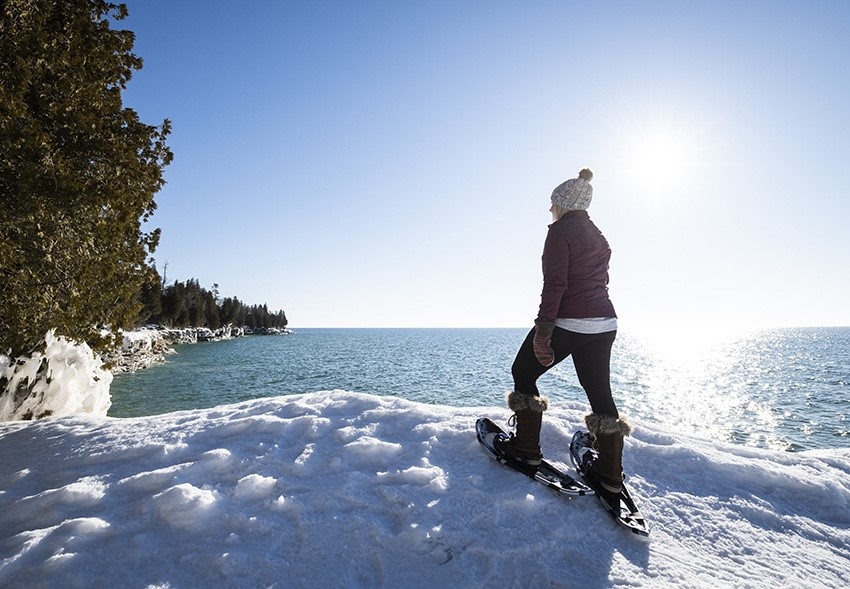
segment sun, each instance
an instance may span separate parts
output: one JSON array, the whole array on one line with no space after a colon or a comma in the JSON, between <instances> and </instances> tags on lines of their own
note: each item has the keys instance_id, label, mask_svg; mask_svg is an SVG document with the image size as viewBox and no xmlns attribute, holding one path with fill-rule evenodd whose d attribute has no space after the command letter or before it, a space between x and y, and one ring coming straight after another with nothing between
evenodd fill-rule
<instances>
[{"instance_id":1,"label":"sun","mask_svg":"<svg viewBox=\"0 0 850 589\"><path fill-rule=\"evenodd\" d=\"M660 130L643 137L636 147L636 152L634 156L634 164L637 170L655 173L663 171L665 176L673 175L680 176L689 167L691 159L689 146L683 138L664 130Z\"/></svg>"},{"instance_id":2,"label":"sun","mask_svg":"<svg viewBox=\"0 0 850 589\"><path fill-rule=\"evenodd\" d=\"M684 192L697 181L702 168L702 162L699 135L694 129L682 124L673 124L669 121L660 122L654 121L630 129L622 145L622 158L627 176L631 179L633 186L657 198L663 198Z\"/></svg>"}]
</instances>

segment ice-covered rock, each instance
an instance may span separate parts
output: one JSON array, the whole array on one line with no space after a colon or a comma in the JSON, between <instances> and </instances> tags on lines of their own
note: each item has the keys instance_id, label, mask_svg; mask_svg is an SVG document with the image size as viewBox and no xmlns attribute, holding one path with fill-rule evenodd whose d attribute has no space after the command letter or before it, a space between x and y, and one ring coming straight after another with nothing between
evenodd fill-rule
<instances>
[{"instance_id":1,"label":"ice-covered rock","mask_svg":"<svg viewBox=\"0 0 850 589\"><path fill-rule=\"evenodd\" d=\"M36 351L32 356L12 359L7 356L0 356L0 386L4 386L0 393L0 421L40 419L46 417L57 417L80 413L105 416L111 404L109 389L113 375L103 367L103 362L86 343L78 343L57 335L51 330L46 334L44 351Z\"/></svg>"},{"instance_id":2,"label":"ice-covered rock","mask_svg":"<svg viewBox=\"0 0 850 589\"><path fill-rule=\"evenodd\" d=\"M132 372L142 369L149 368L152 364L163 361L168 354L173 352L170 340L166 339L163 332L155 329L122 332L123 338L121 347L104 355L104 362L113 374Z\"/></svg>"}]
</instances>

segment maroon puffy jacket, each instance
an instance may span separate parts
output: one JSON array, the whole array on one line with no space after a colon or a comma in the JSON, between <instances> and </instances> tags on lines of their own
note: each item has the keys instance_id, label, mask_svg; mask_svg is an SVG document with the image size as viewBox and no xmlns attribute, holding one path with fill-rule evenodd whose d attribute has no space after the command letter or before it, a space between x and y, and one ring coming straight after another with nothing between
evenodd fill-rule
<instances>
[{"instance_id":1,"label":"maroon puffy jacket","mask_svg":"<svg viewBox=\"0 0 850 589\"><path fill-rule=\"evenodd\" d=\"M538 317L538 321L550 322L558 318L616 317L615 310L608 296L608 270L611 251L607 240L591 220L586 210L568 211L557 221L550 225L544 248L542 259L544 281Z\"/></svg>"}]
</instances>

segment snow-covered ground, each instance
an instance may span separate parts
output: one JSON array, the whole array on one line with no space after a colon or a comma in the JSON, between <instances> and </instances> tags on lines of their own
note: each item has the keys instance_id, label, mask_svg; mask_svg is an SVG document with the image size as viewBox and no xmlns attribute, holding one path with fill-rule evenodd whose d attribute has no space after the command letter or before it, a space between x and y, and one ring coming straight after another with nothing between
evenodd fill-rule
<instances>
[{"instance_id":1,"label":"snow-covered ground","mask_svg":"<svg viewBox=\"0 0 850 589\"><path fill-rule=\"evenodd\" d=\"M400 399L334 391L257 400L210 409L131 419L86 416L0 424L0 586L9 587L651 587L850 587L850 452L843 450L782 453L700 441L638 422L626 445L625 463L631 488L653 528L647 541L616 527L593 497L565 498L495 462L482 453L474 434L474 419L484 413L503 423L509 414L502 408L454 408L420 404ZM568 439L581 422L582 404L554 406L545 416L543 447L550 460L565 459Z\"/></svg>"}]
</instances>

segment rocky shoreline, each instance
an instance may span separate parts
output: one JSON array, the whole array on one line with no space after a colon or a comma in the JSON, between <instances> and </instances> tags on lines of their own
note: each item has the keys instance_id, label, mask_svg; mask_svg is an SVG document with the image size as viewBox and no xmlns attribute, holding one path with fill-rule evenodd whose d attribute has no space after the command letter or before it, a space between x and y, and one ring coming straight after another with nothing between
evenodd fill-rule
<instances>
[{"instance_id":1,"label":"rocky shoreline","mask_svg":"<svg viewBox=\"0 0 850 589\"><path fill-rule=\"evenodd\" d=\"M294 332L285 328L271 328L254 331L249 328L228 326L214 330L203 328L178 328L148 327L135 331L123 332L123 342L119 348L102 356L105 367L113 374L129 373L148 368L157 363L164 362L167 356L177 353L172 346L176 344L191 344L201 342L220 341L253 334L266 335L287 335Z\"/></svg>"}]
</instances>

